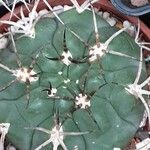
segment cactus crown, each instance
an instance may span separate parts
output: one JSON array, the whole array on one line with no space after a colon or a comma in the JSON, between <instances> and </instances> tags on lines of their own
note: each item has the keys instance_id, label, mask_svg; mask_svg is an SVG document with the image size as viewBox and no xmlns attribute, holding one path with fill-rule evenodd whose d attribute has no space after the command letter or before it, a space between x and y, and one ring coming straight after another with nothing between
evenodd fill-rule
<instances>
[{"instance_id":1,"label":"cactus crown","mask_svg":"<svg viewBox=\"0 0 150 150\"><path fill-rule=\"evenodd\" d=\"M119 29L112 27L101 17L95 13L92 4L84 4L85 8L91 5L91 10L85 10L81 7L83 12L79 14L75 9L68 10L58 15L53 10L46 0L43 0L47 6L54 14L49 17L39 17L35 14L39 1L37 0L27 19L21 9L22 19L19 23L1 20L0 22L12 25L8 34L10 41L7 47L1 51L0 58L0 122L10 122L10 128L7 135L9 140L18 148L22 150L43 149L85 150L114 149L115 147L124 148L137 130L143 115L144 108L141 103L143 103L149 116L149 110L145 101L142 95L149 95L150 93L142 88L150 81L149 77L146 81L146 74L145 67L142 60L142 47L137 39L135 40L124 32L126 28Z\"/></svg>"}]
</instances>

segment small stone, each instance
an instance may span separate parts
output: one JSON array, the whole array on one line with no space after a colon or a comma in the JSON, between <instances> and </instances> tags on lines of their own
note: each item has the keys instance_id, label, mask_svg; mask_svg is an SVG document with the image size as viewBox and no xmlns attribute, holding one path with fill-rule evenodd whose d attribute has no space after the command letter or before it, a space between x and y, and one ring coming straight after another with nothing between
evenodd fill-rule
<instances>
[{"instance_id":1,"label":"small stone","mask_svg":"<svg viewBox=\"0 0 150 150\"><path fill-rule=\"evenodd\" d=\"M112 26L114 26L116 24L116 20L112 17L110 17L105 20Z\"/></svg>"},{"instance_id":2,"label":"small stone","mask_svg":"<svg viewBox=\"0 0 150 150\"><path fill-rule=\"evenodd\" d=\"M40 16L42 16L48 14L50 12L46 9L44 9L38 12L39 17Z\"/></svg>"},{"instance_id":3,"label":"small stone","mask_svg":"<svg viewBox=\"0 0 150 150\"><path fill-rule=\"evenodd\" d=\"M9 150L15 150L17 149L13 146L10 146L6 149Z\"/></svg>"},{"instance_id":4,"label":"small stone","mask_svg":"<svg viewBox=\"0 0 150 150\"><path fill-rule=\"evenodd\" d=\"M110 17L110 13L106 12L103 13L103 18L106 19Z\"/></svg>"},{"instance_id":5,"label":"small stone","mask_svg":"<svg viewBox=\"0 0 150 150\"><path fill-rule=\"evenodd\" d=\"M135 37L135 34L136 30L134 26L129 26L126 30L126 31L130 36Z\"/></svg>"},{"instance_id":6,"label":"small stone","mask_svg":"<svg viewBox=\"0 0 150 150\"><path fill-rule=\"evenodd\" d=\"M3 36L3 34L0 34L0 49L3 49L7 47L7 44L8 44L8 38L5 37L5 36ZM2 36L3 36L3 37Z\"/></svg>"},{"instance_id":7,"label":"small stone","mask_svg":"<svg viewBox=\"0 0 150 150\"><path fill-rule=\"evenodd\" d=\"M101 16L102 16L103 12L101 11L100 10L97 14Z\"/></svg>"},{"instance_id":8,"label":"small stone","mask_svg":"<svg viewBox=\"0 0 150 150\"><path fill-rule=\"evenodd\" d=\"M73 6L64 5L64 11L65 11L69 10L73 8Z\"/></svg>"},{"instance_id":9,"label":"small stone","mask_svg":"<svg viewBox=\"0 0 150 150\"><path fill-rule=\"evenodd\" d=\"M134 37L135 36L135 32L136 30L134 26L130 26L129 28L129 32L130 36Z\"/></svg>"},{"instance_id":10,"label":"small stone","mask_svg":"<svg viewBox=\"0 0 150 150\"><path fill-rule=\"evenodd\" d=\"M145 139L139 143L136 144L136 149L139 150L149 150L150 148L150 138L147 138Z\"/></svg>"},{"instance_id":11,"label":"small stone","mask_svg":"<svg viewBox=\"0 0 150 150\"><path fill-rule=\"evenodd\" d=\"M128 21L126 19L123 23L123 27L125 28L129 28L131 25L132 24Z\"/></svg>"},{"instance_id":12,"label":"small stone","mask_svg":"<svg viewBox=\"0 0 150 150\"><path fill-rule=\"evenodd\" d=\"M63 11L64 13L64 7L60 5L53 7L53 11L54 11L58 14L62 13Z\"/></svg>"}]
</instances>

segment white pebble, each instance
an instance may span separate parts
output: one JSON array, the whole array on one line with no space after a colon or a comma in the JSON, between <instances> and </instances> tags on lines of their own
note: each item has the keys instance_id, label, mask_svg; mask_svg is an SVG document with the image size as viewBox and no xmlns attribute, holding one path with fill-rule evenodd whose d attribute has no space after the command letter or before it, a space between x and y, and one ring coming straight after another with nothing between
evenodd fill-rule
<instances>
[{"instance_id":1,"label":"white pebble","mask_svg":"<svg viewBox=\"0 0 150 150\"><path fill-rule=\"evenodd\" d=\"M15 150L17 149L13 146L9 146L8 149L9 150Z\"/></svg>"},{"instance_id":2,"label":"white pebble","mask_svg":"<svg viewBox=\"0 0 150 150\"><path fill-rule=\"evenodd\" d=\"M134 26L130 26L129 28L129 32L130 36L134 37L135 36L135 32L136 30Z\"/></svg>"},{"instance_id":3,"label":"white pebble","mask_svg":"<svg viewBox=\"0 0 150 150\"><path fill-rule=\"evenodd\" d=\"M147 138L142 141L136 144L136 149L139 150L149 150L150 148L150 138Z\"/></svg>"},{"instance_id":4,"label":"white pebble","mask_svg":"<svg viewBox=\"0 0 150 150\"><path fill-rule=\"evenodd\" d=\"M101 11L100 10L97 14L101 16L103 15L103 12Z\"/></svg>"},{"instance_id":5,"label":"white pebble","mask_svg":"<svg viewBox=\"0 0 150 150\"><path fill-rule=\"evenodd\" d=\"M103 13L103 18L106 19L110 17L110 13L106 12Z\"/></svg>"},{"instance_id":6,"label":"white pebble","mask_svg":"<svg viewBox=\"0 0 150 150\"><path fill-rule=\"evenodd\" d=\"M114 26L116 24L116 20L112 17L110 17L105 20L112 26Z\"/></svg>"},{"instance_id":7,"label":"white pebble","mask_svg":"<svg viewBox=\"0 0 150 150\"><path fill-rule=\"evenodd\" d=\"M135 37L135 27L133 26L129 26L126 31L130 36Z\"/></svg>"},{"instance_id":8,"label":"white pebble","mask_svg":"<svg viewBox=\"0 0 150 150\"><path fill-rule=\"evenodd\" d=\"M63 11L64 13L64 7L60 5L53 7L53 11L54 11L58 14L62 13Z\"/></svg>"},{"instance_id":9,"label":"white pebble","mask_svg":"<svg viewBox=\"0 0 150 150\"><path fill-rule=\"evenodd\" d=\"M131 25L132 24L128 21L126 19L123 23L123 27L125 28L129 28Z\"/></svg>"},{"instance_id":10,"label":"white pebble","mask_svg":"<svg viewBox=\"0 0 150 150\"><path fill-rule=\"evenodd\" d=\"M73 8L73 6L64 5L64 11L65 11L69 10Z\"/></svg>"},{"instance_id":11,"label":"white pebble","mask_svg":"<svg viewBox=\"0 0 150 150\"><path fill-rule=\"evenodd\" d=\"M48 14L49 11L46 9L44 9L38 12L39 17L40 16L42 16Z\"/></svg>"},{"instance_id":12,"label":"white pebble","mask_svg":"<svg viewBox=\"0 0 150 150\"><path fill-rule=\"evenodd\" d=\"M4 37L3 35L3 38L1 33L0 35L0 49L3 49L7 47L8 42L8 38ZM1 37L2 37L2 38L1 39Z\"/></svg>"}]
</instances>

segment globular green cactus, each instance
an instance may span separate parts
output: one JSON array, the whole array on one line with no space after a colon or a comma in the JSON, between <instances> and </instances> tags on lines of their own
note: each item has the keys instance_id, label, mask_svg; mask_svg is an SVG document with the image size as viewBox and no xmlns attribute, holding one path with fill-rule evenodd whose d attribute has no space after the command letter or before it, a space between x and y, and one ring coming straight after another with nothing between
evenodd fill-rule
<instances>
[{"instance_id":1,"label":"globular green cactus","mask_svg":"<svg viewBox=\"0 0 150 150\"><path fill-rule=\"evenodd\" d=\"M7 49L1 50L0 59L0 122L5 122L10 123L10 128L7 137L15 146L21 150L30 150L42 148L46 150L51 149L55 150L59 149L70 150L112 150L115 148L123 149L134 135L138 128L143 115L144 107L140 99L143 100L142 93L139 97L137 91L133 87L146 78L146 72L144 63L142 67L142 54L140 58L140 47L135 43L134 39L126 33L124 28L120 30L110 26L103 18L97 15L95 16L94 11L86 10L80 14L74 9L59 14L59 21L56 17L50 18L48 17L39 19L35 26L35 38L27 37L22 37L18 34L10 35L11 41ZM98 34L94 33L98 30Z\"/></svg>"}]
</instances>

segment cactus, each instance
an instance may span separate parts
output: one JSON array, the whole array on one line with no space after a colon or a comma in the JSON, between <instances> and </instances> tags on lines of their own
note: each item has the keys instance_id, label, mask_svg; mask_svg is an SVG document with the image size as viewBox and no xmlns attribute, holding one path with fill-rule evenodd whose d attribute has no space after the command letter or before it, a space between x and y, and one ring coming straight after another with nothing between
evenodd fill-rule
<instances>
[{"instance_id":1,"label":"cactus","mask_svg":"<svg viewBox=\"0 0 150 150\"><path fill-rule=\"evenodd\" d=\"M10 43L7 48L2 50L0 56L0 122L6 122L11 123L7 137L17 148L23 150L44 149L85 150L111 150L115 148L123 149L134 135L139 127L145 107L149 116L149 110L142 95L149 95L148 91L141 89L149 82L149 77L146 81L146 71L145 66L142 60L142 49L137 42L138 36L135 40L125 32L126 28L120 29L112 27L101 17L95 13L92 5L90 10L85 10L80 14L74 9L69 10L58 15L54 13L54 17L50 17L38 18L38 20L32 18L32 32L34 36L22 32L24 35L8 33L10 39ZM52 10L50 5L47 3L45 4ZM6 21L0 21L3 23L9 23ZM137 85L142 82L142 85Z\"/></svg>"}]
</instances>

